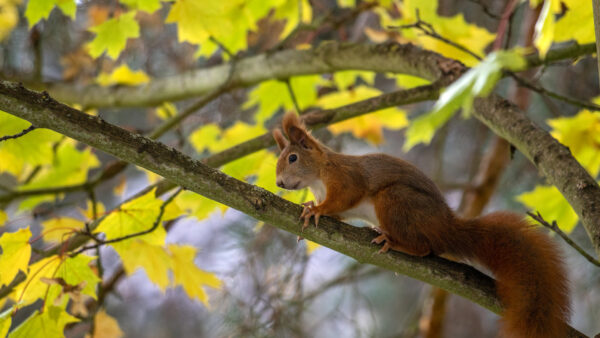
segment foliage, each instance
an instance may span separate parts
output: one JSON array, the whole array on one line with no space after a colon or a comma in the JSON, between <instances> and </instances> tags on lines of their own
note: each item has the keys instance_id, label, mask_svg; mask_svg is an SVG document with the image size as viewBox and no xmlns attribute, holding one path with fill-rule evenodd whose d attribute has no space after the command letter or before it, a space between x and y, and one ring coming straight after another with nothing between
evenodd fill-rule
<instances>
[{"instance_id":1,"label":"foliage","mask_svg":"<svg viewBox=\"0 0 600 338\"><path fill-rule=\"evenodd\" d=\"M44 35L46 45L52 43L49 34L63 28L69 36L68 46L41 60L30 49L20 62L30 68L18 75L24 83L43 87L51 76L57 86L88 86L116 94L124 86L151 88L159 77L184 75L186 81L195 79L195 69L230 60L235 69L240 58L268 58L281 49L309 49L326 39L409 42L472 67L455 82L443 90L433 107L420 105L371 109L344 121L328 125L324 135L350 134L365 147L391 146L385 136L389 133L405 134L404 153L421 143L428 144L461 107L464 118L469 118L474 99L492 94L507 71L520 72L528 67L523 55L530 52L518 48L488 52L496 34L460 13L447 16L436 0L332 1L269 0L195 1L122 0L109 4L94 0L86 3L72 0L0 0L0 40L7 59L19 59L24 48L34 48L37 33ZM124 335L116 319L108 316L100 301L101 282L106 281L101 262L105 252L117 257L127 277L141 271L161 292L180 287L187 296L209 309L216 304L209 295L229 292L226 276L204 270L208 262L196 262L199 249L187 242L180 243L166 238L170 227L183 219L199 222L212 218L224 221L228 207L189 191L167 195L155 186L137 195L139 176L152 185L161 179L153 173L135 170L119 171L115 180L107 172L111 163L104 154L53 131L38 128L26 134L0 141L0 286L11 292L0 304L0 337L63 337L66 327L93 320L93 337L119 337ZM173 127L161 141L205 159L268 133L287 110L302 114L315 110L333 109L374 98L392 91L426 85L430 82L415 76L350 69L327 74L320 73L268 79L240 93L230 93L237 115L221 113L218 104L206 106L210 114L201 113ZM581 44L594 41L591 2L583 0L530 0L531 7L541 6L535 33L535 45L543 57L553 44L573 40ZM569 147L574 156L596 179L600 173L600 118L598 112L583 109L573 116L559 116L546 121L554 138ZM276 186L277 152L263 148L240 157L230 158L219 169L230 176L261 187L297 204L315 199L310 190L284 191ZM567 234L577 226L577 215L555 186L539 185L515 198L525 206L540 212L547 220L555 220ZM93 113L107 119L132 114L123 128L145 133L183 113L190 102L161 102L142 120L143 108L124 112L112 107ZM18 134L30 127L30 123L0 111L0 137ZM27 33L31 45L11 49L10 40L24 40ZM438 37L415 28L416 22L426 22ZM308 241L304 255L311 255L320 246ZM15 313L32 313L28 318L15 324ZM258 222L253 233L258 237L268 228ZM355 19L369 10L368 24ZM48 69L51 62L62 63L62 70ZM154 59L171 61L164 68L156 65ZM2 69L3 78L15 75ZM225 83L218 94L230 90Z\"/></svg>"}]
</instances>

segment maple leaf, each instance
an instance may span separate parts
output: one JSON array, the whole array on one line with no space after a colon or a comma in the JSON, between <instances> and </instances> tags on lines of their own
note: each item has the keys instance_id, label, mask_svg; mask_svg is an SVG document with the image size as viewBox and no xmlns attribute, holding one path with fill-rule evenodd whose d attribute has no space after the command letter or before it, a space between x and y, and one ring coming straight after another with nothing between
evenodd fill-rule
<instances>
[{"instance_id":1,"label":"maple leaf","mask_svg":"<svg viewBox=\"0 0 600 338\"><path fill-rule=\"evenodd\" d=\"M530 209L540 213L547 221L556 221L560 229L566 233L570 233L576 226L578 219L577 215L571 206L560 192L555 186L536 186L534 190L523 193L517 197L517 200L525 205Z\"/></svg>"},{"instance_id":2,"label":"maple leaf","mask_svg":"<svg viewBox=\"0 0 600 338\"><path fill-rule=\"evenodd\" d=\"M133 9L136 9L148 12L148 13L152 13L159 9L161 6L160 0L121 0L120 2L124 4Z\"/></svg>"},{"instance_id":3,"label":"maple leaf","mask_svg":"<svg viewBox=\"0 0 600 338\"><path fill-rule=\"evenodd\" d=\"M214 274L206 272L200 269L194 264L194 260L196 253L196 248L184 245L180 246L176 245L169 245L168 248L171 253L174 282L175 285L181 285L190 298L197 298L207 306L209 305L207 296L202 286L208 286L214 288L220 288L221 282Z\"/></svg>"},{"instance_id":4,"label":"maple leaf","mask_svg":"<svg viewBox=\"0 0 600 338\"><path fill-rule=\"evenodd\" d=\"M33 26L42 19L47 19L49 16L52 9L56 6L66 15L70 17L71 19L75 19L76 8L76 4L75 0L29 0L25 13L25 16L28 20L30 29Z\"/></svg>"},{"instance_id":5,"label":"maple leaf","mask_svg":"<svg viewBox=\"0 0 600 338\"><path fill-rule=\"evenodd\" d=\"M105 217L94 231L96 233L104 233L107 240L118 238L151 229L160 213L160 207L165 202L155 196L155 188L153 190L131 201L125 203ZM150 244L163 245L166 237L166 233L163 227L159 225L154 231L144 235L135 237L136 240L143 240ZM172 202L166 208L161 221L169 220L179 216L181 212Z\"/></svg>"},{"instance_id":6,"label":"maple leaf","mask_svg":"<svg viewBox=\"0 0 600 338\"><path fill-rule=\"evenodd\" d=\"M64 328L67 324L77 322L80 320L68 314L63 307L51 306L42 312L36 311L27 319L10 333L8 337L13 338L60 338L64 337Z\"/></svg>"},{"instance_id":7,"label":"maple leaf","mask_svg":"<svg viewBox=\"0 0 600 338\"><path fill-rule=\"evenodd\" d=\"M18 231L11 233L5 232L0 238L0 246L2 250L2 254L0 256L0 286L9 284L14 278L20 270L26 272L31 255L31 248L29 241L31 234L29 227L25 229L19 229Z\"/></svg>"},{"instance_id":8,"label":"maple leaf","mask_svg":"<svg viewBox=\"0 0 600 338\"><path fill-rule=\"evenodd\" d=\"M84 222L77 219L72 218L68 217L56 217L58 218L49 219L42 222L42 232L44 240L48 242L63 242L66 235L70 235L77 231L85 228Z\"/></svg>"},{"instance_id":9,"label":"maple leaf","mask_svg":"<svg viewBox=\"0 0 600 338\"><path fill-rule=\"evenodd\" d=\"M101 55L106 51L108 56L116 60L123 49L125 49L128 38L137 38L139 35L139 26L134 17L136 13L132 11L128 13L123 14L118 17L110 19L97 26L92 27L88 30L97 34L95 38L88 44L90 55L95 58L99 57Z\"/></svg>"},{"instance_id":10,"label":"maple leaf","mask_svg":"<svg viewBox=\"0 0 600 338\"><path fill-rule=\"evenodd\" d=\"M592 3L591 1L583 0L561 0L567 9L566 13L557 21L554 30L554 42L560 42L574 39L580 44L590 43L595 41L594 25ZM562 5L560 11L562 11Z\"/></svg>"},{"instance_id":11,"label":"maple leaf","mask_svg":"<svg viewBox=\"0 0 600 338\"><path fill-rule=\"evenodd\" d=\"M539 16L535 28L534 44L538 49L541 56L545 56L551 45L554 39L555 29L555 15L561 13L561 0L545 0Z\"/></svg>"},{"instance_id":12,"label":"maple leaf","mask_svg":"<svg viewBox=\"0 0 600 338\"><path fill-rule=\"evenodd\" d=\"M94 317L94 329L92 337L95 338L119 338L124 336L124 334L120 328L118 323L116 319L110 316L102 309L98 311Z\"/></svg>"},{"instance_id":13,"label":"maple leaf","mask_svg":"<svg viewBox=\"0 0 600 338\"><path fill-rule=\"evenodd\" d=\"M400 129L408 125L408 121L405 112L397 108L387 108L331 125L327 128L336 135L345 132L351 132L355 137L367 140L373 144L381 144L383 141L383 128L392 129ZM358 86L353 89L329 94L320 98L316 104L326 109L334 108L383 94L377 89L364 86Z\"/></svg>"},{"instance_id":14,"label":"maple leaf","mask_svg":"<svg viewBox=\"0 0 600 338\"><path fill-rule=\"evenodd\" d=\"M149 82L150 80L149 76L145 72L141 70L132 71L126 64L122 64L110 73L103 72L98 75L96 82L102 86L109 86L118 84L121 85L128 85L133 86L138 85Z\"/></svg>"},{"instance_id":15,"label":"maple leaf","mask_svg":"<svg viewBox=\"0 0 600 338\"><path fill-rule=\"evenodd\" d=\"M158 286L163 292L169 284L168 272L171 265L171 261L169 255L161 245L152 244L139 240L129 240L127 241L110 244L117 252L121 258L125 270L127 275L131 275L139 268L143 268L148 278Z\"/></svg>"}]
</instances>

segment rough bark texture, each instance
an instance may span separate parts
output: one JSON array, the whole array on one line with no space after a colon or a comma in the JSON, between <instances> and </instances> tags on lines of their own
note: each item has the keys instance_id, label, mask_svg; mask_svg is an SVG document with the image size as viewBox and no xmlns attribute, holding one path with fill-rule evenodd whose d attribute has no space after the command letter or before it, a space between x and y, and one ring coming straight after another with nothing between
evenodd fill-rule
<instances>
[{"instance_id":1,"label":"rough bark texture","mask_svg":"<svg viewBox=\"0 0 600 338\"><path fill-rule=\"evenodd\" d=\"M51 129L163 176L175 183L294 234L301 234L301 224L298 218L302 208L261 188L250 185L230 177L156 141L132 133L104 121L98 117L87 115L55 101L46 94L36 93L14 84L0 82L0 108L9 113L29 121L37 127ZM319 228L308 227L301 236L354 258L360 262L373 264L421 280L465 297L495 312L499 312L501 308L496 297L493 280L469 266L435 257L419 258L395 252L382 255L377 253L379 247L370 243L375 233L367 228L357 228L324 216ZM572 337L584 336L572 329Z\"/></svg>"}]
</instances>

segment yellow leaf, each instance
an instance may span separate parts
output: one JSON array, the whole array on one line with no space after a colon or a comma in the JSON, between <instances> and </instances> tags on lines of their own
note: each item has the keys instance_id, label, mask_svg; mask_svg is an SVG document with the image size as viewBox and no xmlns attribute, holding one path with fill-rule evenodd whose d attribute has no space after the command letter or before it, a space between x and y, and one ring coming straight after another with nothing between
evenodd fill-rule
<instances>
[{"instance_id":1,"label":"yellow leaf","mask_svg":"<svg viewBox=\"0 0 600 338\"><path fill-rule=\"evenodd\" d=\"M176 115L177 115L177 108L173 103L169 102L164 102L161 106L156 109L156 113L158 117L159 117L163 120L166 120Z\"/></svg>"},{"instance_id":2,"label":"yellow leaf","mask_svg":"<svg viewBox=\"0 0 600 338\"><path fill-rule=\"evenodd\" d=\"M390 129L400 129L408 125L405 111L395 108L387 108L376 112L353 118L349 120L337 123L328 127L329 130L336 135L345 132L351 132L355 137L365 139L375 145L383 143L383 128ZM351 90L329 94L319 98L317 104L326 109L333 108L374 97L382 94L379 90L372 88L363 86L359 86Z\"/></svg>"},{"instance_id":3,"label":"yellow leaf","mask_svg":"<svg viewBox=\"0 0 600 338\"><path fill-rule=\"evenodd\" d=\"M600 115L596 112L591 112L587 110L581 110L577 115L569 117L560 117L546 121L553 129L551 135L569 148L575 157L590 173L595 178L600 171Z\"/></svg>"},{"instance_id":4,"label":"yellow leaf","mask_svg":"<svg viewBox=\"0 0 600 338\"><path fill-rule=\"evenodd\" d=\"M535 212L539 212L547 221L551 222L555 220L560 228L562 230L567 233L571 232L577 224L578 216L557 188L553 186L538 186L532 191L524 193L518 196L517 199L519 201Z\"/></svg>"},{"instance_id":5,"label":"yellow leaf","mask_svg":"<svg viewBox=\"0 0 600 338\"><path fill-rule=\"evenodd\" d=\"M202 286L208 286L214 288L220 288L221 282L214 274L201 270L194 264L194 260L196 253L196 248L184 245L169 245L168 248L171 253L174 282L175 285L181 285L187 294L192 298L196 298L201 301L209 307L208 298Z\"/></svg>"},{"instance_id":6,"label":"yellow leaf","mask_svg":"<svg viewBox=\"0 0 600 338\"><path fill-rule=\"evenodd\" d=\"M535 26L535 31L534 44L538 49L541 56L545 56L551 45L554 39L555 29L555 14L558 14L561 10L560 0L545 0L541 11Z\"/></svg>"},{"instance_id":7,"label":"yellow leaf","mask_svg":"<svg viewBox=\"0 0 600 338\"><path fill-rule=\"evenodd\" d=\"M567 10L564 16L561 17L556 23L554 33L555 42L560 42L573 39L580 44L590 43L595 41L594 26L593 18L592 1L582 0L562 0Z\"/></svg>"},{"instance_id":8,"label":"yellow leaf","mask_svg":"<svg viewBox=\"0 0 600 338\"><path fill-rule=\"evenodd\" d=\"M122 332L116 319L107 314L102 308L101 310L97 312L94 318L94 325L93 338L119 338L124 336L123 332Z\"/></svg>"},{"instance_id":9,"label":"yellow leaf","mask_svg":"<svg viewBox=\"0 0 600 338\"><path fill-rule=\"evenodd\" d=\"M162 246L152 244L138 240L128 240L111 244L120 256L127 275L131 275L139 268L143 268L149 279L153 282L164 292L166 288L169 284L168 271L171 265L170 258L168 254Z\"/></svg>"},{"instance_id":10,"label":"yellow leaf","mask_svg":"<svg viewBox=\"0 0 600 338\"><path fill-rule=\"evenodd\" d=\"M316 250L322 246L314 242L306 240L306 246L307 254L309 255L313 253Z\"/></svg>"},{"instance_id":11,"label":"yellow leaf","mask_svg":"<svg viewBox=\"0 0 600 338\"><path fill-rule=\"evenodd\" d=\"M90 55L95 58L99 57L106 51L108 56L113 59L117 59L123 49L125 49L128 39L133 38L137 38L139 35L139 25L135 19L136 11L132 11L107 20L99 25L90 28L89 31L96 33L96 37L88 44Z\"/></svg>"},{"instance_id":12,"label":"yellow leaf","mask_svg":"<svg viewBox=\"0 0 600 338\"><path fill-rule=\"evenodd\" d=\"M18 22L19 18L19 14L17 5L22 2L19 0L12 1L10 0L6 1L6 0L1 3L2 9L0 12L0 42L10 35L10 34Z\"/></svg>"},{"instance_id":13,"label":"yellow leaf","mask_svg":"<svg viewBox=\"0 0 600 338\"><path fill-rule=\"evenodd\" d=\"M103 72L99 74L95 81L102 86L121 85L127 85L134 86L149 82L151 80L146 73L141 70L132 71L127 64L122 64L110 73Z\"/></svg>"},{"instance_id":14,"label":"yellow leaf","mask_svg":"<svg viewBox=\"0 0 600 338\"><path fill-rule=\"evenodd\" d=\"M227 209L227 206L219 203L193 192L189 191L184 191L175 198L174 202L180 209L184 211L191 216L195 217L199 220L205 219L215 211L219 208L222 212Z\"/></svg>"},{"instance_id":15,"label":"yellow leaf","mask_svg":"<svg viewBox=\"0 0 600 338\"><path fill-rule=\"evenodd\" d=\"M67 217L60 217L54 218L42 222L42 231L43 239L48 242L62 242L66 239L68 235L71 235L75 232L81 230L85 228L84 222L73 218Z\"/></svg>"},{"instance_id":16,"label":"yellow leaf","mask_svg":"<svg viewBox=\"0 0 600 338\"><path fill-rule=\"evenodd\" d=\"M87 203L87 207L85 210L78 208L80 213L87 219L89 220L93 220L94 218L94 214L92 201L88 200ZM105 212L105 208L103 203L98 201L96 203L96 213L98 218L104 215Z\"/></svg>"},{"instance_id":17,"label":"yellow leaf","mask_svg":"<svg viewBox=\"0 0 600 338\"><path fill-rule=\"evenodd\" d=\"M3 226L6 222L8 219L8 217L6 213L2 210L0 210L0 226Z\"/></svg>"},{"instance_id":18,"label":"yellow leaf","mask_svg":"<svg viewBox=\"0 0 600 338\"><path fill-rule=\"evenodd\" d=\"M29 227L25 229L19 229L18 231L11 233L5 232L0 238L0 246L2 250L2 254L0 256L0 286L9 284L14 278L20 270L26 272L31 255L31 248L29 241L31 234Z\"/></svg>"},{"instance_id":19,"label":"yellow leaf","mask_svg":"<svg viewBox=\"0 0 600 338\"><path fill-rule=\"evenodd\" d=\"M190 136L190 141L196 150L200 153L208 149L212 153L221 151L248 140L266 133L268 131L261 125L250 125L241 121L237 121L234 125L223 131L215 124L208 124L194 131Z\"/></svg>"},{"instance_id":20,"label":"yellow leaf","mask_svg":"<svg viewBox=\"0 0 600 338\"><path fill-rule=\"evenodd\" d=\"M27 319L10 333L9 338L60 338L64 337L64 329L67 324L71 323L78 322L78 318L72 316L66 312L64 308L55 306L49 306L46 310L42 311L37 310Z\"/></svg>"}]
</instances>

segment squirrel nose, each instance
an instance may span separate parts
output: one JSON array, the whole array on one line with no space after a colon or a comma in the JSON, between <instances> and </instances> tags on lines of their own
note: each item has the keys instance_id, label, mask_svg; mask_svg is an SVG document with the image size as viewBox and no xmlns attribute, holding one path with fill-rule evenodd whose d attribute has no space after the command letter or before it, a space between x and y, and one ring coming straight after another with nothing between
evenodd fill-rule
<instances>
[{"instance_id":1,"label":"squirrel nose","mask_svg":"<svg viewBox=\"0 0 600 338\"><path fill-rule=\"evenodd\" d=\"M276 183L277 186L281 188L285 188L285 185L282 180L277 180Z\"/></svg>"}]
</instances>

